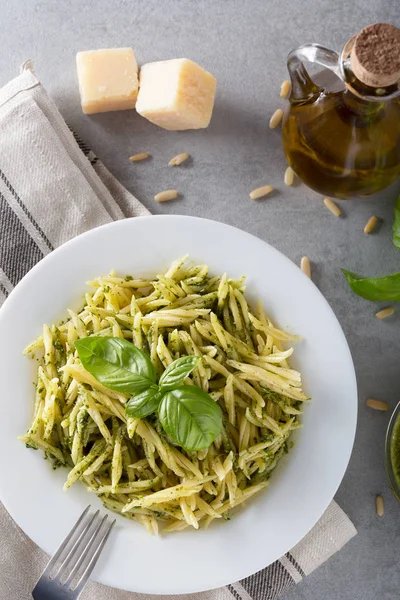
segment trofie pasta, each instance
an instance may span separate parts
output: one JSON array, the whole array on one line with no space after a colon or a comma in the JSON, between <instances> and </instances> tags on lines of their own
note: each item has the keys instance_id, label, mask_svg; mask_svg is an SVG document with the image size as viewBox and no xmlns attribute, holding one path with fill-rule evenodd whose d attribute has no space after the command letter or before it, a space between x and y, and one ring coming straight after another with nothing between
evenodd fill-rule
<instances>
[{"instance_id":1,"label":"trofie pasta","mask_svg":"<svg viewBox=\"0 0 400 600\"><path fill-rule=\"evenodd\" d=\"M184 257L172 264L166 272L152 280L118 277L114 273L88 282L94 291L86 294L83 310L76 312L68 310L68 320L58 325L44 326L42 335L24 351L38 361L34 417L28 432L20 438L28 447L42 450L55 467L64 466L69 469L64 488L68 488L78 480L99 497L107 508L142 523L150 533L158 533L160 527L165 531L179 531L188 527L207 527L213 519L230 518L231 511L267 486L272 472L281 457L290 448L289 435L298 427L302 402L310 398L302 391L301 374L290 368L287 362L294 350L283 346L299 338L276 328L265 314L260 303L253 312L244 295L244 279L232 280L227 275L211 276L206 265L191 266ZM130 396L106 388L83 367L75 347L76 340L90 336L106 336L124 338L148 354L159 376L178 357L194 355L201 359L184 384L193 385L207 392L222 410L223 420L222 432L208 448L193 452L186 451L174 444L161 427L156 413L142 419L128 417L124 409Z\"/></svg>"}]
</instances>

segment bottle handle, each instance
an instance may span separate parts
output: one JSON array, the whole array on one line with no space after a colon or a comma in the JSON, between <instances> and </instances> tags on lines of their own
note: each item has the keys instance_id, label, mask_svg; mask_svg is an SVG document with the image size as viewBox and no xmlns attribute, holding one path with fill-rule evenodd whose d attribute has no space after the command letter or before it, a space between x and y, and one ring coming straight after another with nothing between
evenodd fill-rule
<instances>
[{"instance_id":1,"label":"bottle handle","mask_svg":"<svg viewBox=\"0 0 400 600\"><path fill-rule=\"evenodd\" d=\"M340 57L338 53L334 51L317 44L306 44L294 50L288 55L287 63L292 85L290 101L301 101L310 100L313 96L317 96L322 92L322 88L313 82L303 63L308 62L320 65L332 71L342 80L342 75L340 67Z\"/></svg>"}]
</instances>

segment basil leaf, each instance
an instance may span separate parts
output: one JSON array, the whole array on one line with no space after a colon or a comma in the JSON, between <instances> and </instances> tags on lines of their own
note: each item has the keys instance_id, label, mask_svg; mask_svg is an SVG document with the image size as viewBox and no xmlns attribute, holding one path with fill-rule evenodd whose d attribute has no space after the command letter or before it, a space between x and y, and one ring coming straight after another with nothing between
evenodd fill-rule
<instances>
[{"instance_id":1,"label":"basil leaf","mask_svg":"<svg viewBox=\"0 0 400 600\"><path fill-rule=\"evenodd\" d=\"M126 416L134 418L143 418L151 414L156 411L160 403L162 396L162 394L157 386L153 386L136 395L129 400L126 406Z\"/></svg>"},{"instance_id":2,"label":"basil leaf","mask_svg":"<svg viewBox=\"0 0 400 600\"><path fill-rule=\"evenodd\" d=\"M200 361L200 357L190 356L185 356L176 360L168 366L160 378L159 383L160 388L164 391L172 390L182 384L187 376L194 370Z\"/></svg>"},{"instance_id":3,"label":"basil leaf","mask_svg":"<svg viewBox=\"0 0 400 600\"><path fill-rule=\"evenodd\" d=\"M123 393L138 394L156 383L156 372L150 359L146 354L131 343L121 338L100 336L94 336L76 340L75 345L80 359L85 369L107 388Z\"/></svg>"},{"instance_id":4,"label":"basil leaf","mask_svg":"<svg viewBox=\"0 0 400 600\"><path fill-rule=\"evenodd\" d=\"M222 415L220 407L207 393L194 386L183 386L168 392L164 395L159 408L159 419L167 435L177 444L188 451L200 450L209 447L222 430Z\"/></svg>"},{"instance_id":5,"label":"basil leaf","mask_svg":"<svg viewBox=\"0 0 400 600\"><path fill-rule=\"evenodd\" d=\"M388 276L377 278L364 278L354 273L341 269L351 289L358 295L368 300L377 301L400 301L400 273L396 273Z\"/></svg>"},{"instance_id":6,"label":"basil leaf","mask_svg":"<svg viewBox=\"0 0 400 600\"><path fill-rule=\"evenodd\" d=\"M393 243L396 247L400 249L400 194L395 202L394 211L393 234Z\"/></svg>"}]
</instances>

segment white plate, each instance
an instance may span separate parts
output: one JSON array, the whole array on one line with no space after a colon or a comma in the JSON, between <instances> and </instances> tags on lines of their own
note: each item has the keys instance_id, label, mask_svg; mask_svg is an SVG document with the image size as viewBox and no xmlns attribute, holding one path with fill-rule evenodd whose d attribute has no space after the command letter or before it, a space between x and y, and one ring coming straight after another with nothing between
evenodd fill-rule
<instances>
[{"instance_id":1,"label":"white plate","mask_svg":"<svg viewBox=\"0 0 400 600\"><path fill-rule=\"evenodd\" d=\"M40 451L27 450L16 438L28 428L33 410L35 367L22 353L23 348L41 332L41 325L59 320L70 306L78 308L85 288L84 281L114 269L125 275L150 276L163 271L171 262L187 252L193 260L209 264L213 273L220 274L226 271L234 278L246 274L249 299L261 298L270 314L279 325L303 336L304 340L296 345L295 363L304 376L304 388L313 397L302 418L304 427L297 432L294 449L281 461L273 476L269 487L227 522L219 523L204 531L189 531L153 538L139 524L120 518L95 572L95 579L104 584L136 592L159 594L189 593L215 588L253 574L279 558L302 538L321 516L336 492L347 467L355 435L357 408L356 382L352 360L343 332L331 309L316 287L291 261L262 241L242 231L217 222L182 216L153 216L115 222L84 234L66 244L45 258L21 281L0 311L0 412L3 424L0 439L1 473L0 496L9 512L29 537L48 553L53 553L80 513L89 502L101 506L100 502L79 483L63 493L64 470L53 472Z\"/></svg>"}]
</instances>

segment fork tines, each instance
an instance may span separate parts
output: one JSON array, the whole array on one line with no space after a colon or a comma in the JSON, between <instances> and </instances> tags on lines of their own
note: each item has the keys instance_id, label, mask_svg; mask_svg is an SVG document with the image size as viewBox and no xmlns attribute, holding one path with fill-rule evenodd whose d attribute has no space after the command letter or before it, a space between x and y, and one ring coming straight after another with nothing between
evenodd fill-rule
<instances>
[{"instance_id":1,"label":"fork tines","mask_svg":"<svg viewBox=\"0 0 400 600\"><path fill-rule=\"evenodd\" d=\"M64 540L48 564L41 578L46 578L49 583L57 583L63 587L79 594L83 588L94 568L115 521L108 521L108 514L102 517L99 510L91 514L89 505L82 514L73 528Z\"/></svg>"}]
</instances>

